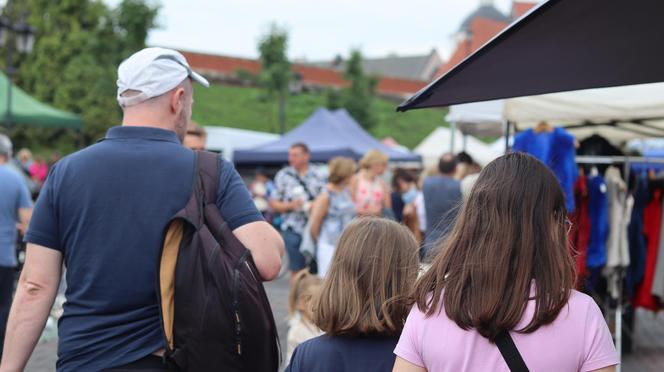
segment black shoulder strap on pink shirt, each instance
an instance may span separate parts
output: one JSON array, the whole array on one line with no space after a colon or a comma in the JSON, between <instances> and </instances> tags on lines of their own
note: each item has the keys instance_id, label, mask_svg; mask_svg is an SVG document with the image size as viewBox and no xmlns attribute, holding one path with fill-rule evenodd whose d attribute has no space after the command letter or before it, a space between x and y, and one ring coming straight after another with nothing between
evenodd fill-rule
<instances>
[{"instance_id":1,"label":"black shoulder strap on pink shirt","mask_svg":"<svg viewBox=\"0 0 664 372\"><path fill-rule=\"evenodd\" d=\"M496 340L496 344L500 351L508 366L512 372L529 372L529 370L525 363L508 331L504 330L498 336Z\"/></svg>"}]
</instances>

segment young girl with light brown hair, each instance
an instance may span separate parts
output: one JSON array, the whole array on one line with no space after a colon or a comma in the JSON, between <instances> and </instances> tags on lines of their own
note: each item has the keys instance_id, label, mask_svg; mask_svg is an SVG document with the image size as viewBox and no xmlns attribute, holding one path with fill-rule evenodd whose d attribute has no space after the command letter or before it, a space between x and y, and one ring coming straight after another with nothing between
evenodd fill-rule
<instances>
[{"instance_id":1,"label":"young girl with light brown hair","mask_svg":"<svg viewBox=\"0 0 664 372\"><path fill-rule=\"evenodd\" d=\"M375 217L364 217L355 220L345 230L339 240L338 246L320 292L314 301L313 322L327 334L302 343L294 352L287 371L343 372L348 371L391 371L395 358L393 351L409 310L407 297L417 277L418 269L418 246L411 232L405 227L395 222Z\"/></svg>"},{"instance_id":2,"label":"young girl with light brown hair","mask_svg":"<svg viewBox=\"0 0 664 372\"><path fill-rule=\"evenodd\" d=\"M299 344L322 334L322 331L313 323L312 300L320 291L322 280L317 276L309 273L308 268L297 272L293 279L293 284L289 296L289 315L290 319L287 337L287 357L286 362L289 361L294 350Z\"/></svg>"}]
</instances>

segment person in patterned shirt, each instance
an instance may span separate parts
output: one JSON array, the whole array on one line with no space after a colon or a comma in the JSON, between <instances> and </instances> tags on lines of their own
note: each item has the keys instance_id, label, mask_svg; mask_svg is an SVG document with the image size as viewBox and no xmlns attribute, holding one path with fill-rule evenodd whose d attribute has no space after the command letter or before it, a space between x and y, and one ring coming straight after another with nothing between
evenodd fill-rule
<instances>
[{"instance_id":1,"label":"person in patterned shirt","mask_svg":"<svg viewBox=\"0 0 664 372\"><path fill-rule=\"evenodd\" d=\"M275 178L276 192L272 195L270 204L274 211L282 214L283 221L281 226L282 234L284 239L289 260L289 269L292 276L306 266L305 256L299 250L312 202L320 193L326 182L324 177L309 166L310 152L308 146L302 142L291 145L288 154L289 165L278 172Z\"/></svg>"}]
</instances>

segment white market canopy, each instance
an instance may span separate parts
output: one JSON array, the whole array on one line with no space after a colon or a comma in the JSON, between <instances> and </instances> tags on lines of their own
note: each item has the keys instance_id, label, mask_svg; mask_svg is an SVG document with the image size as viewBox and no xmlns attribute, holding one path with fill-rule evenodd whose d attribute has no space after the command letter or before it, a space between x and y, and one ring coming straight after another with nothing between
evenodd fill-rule
<instances>
[{"instance_id":1,"label":"white market canopy","mask_svg":"<svg viewBox=\"0 0 664 372\"><path fill-rule=\"evenodd\" d=\"M454 134L454 149L451 149L452 139L452 129L444 127L438 127L417 146L413 152L419 155L421 155L425 168L433 167L437 165L438 161L443 154L452 151L456 153L463 150L470 154L477 163L484 166L501 154L493 152L491 145L487 144L472 136L468 135L464 136L458 129Z\"/></svg>"},{"instance_id":2,"label":"white market canopy","mask_svg":"<svg viewBox=\"0 0 664 372\"><path fill-rule=\"evenodd\" d=\"M233 158L233 154L235 150L248 149L263 145L267 143L272 142L280 138L277 134L226 127L214 126L205 126L207 137L206 149L209 150L220 152L225 159L232 162Z\"/></svg>"},{"instance_id":3,"label":"white market canopy","mask_svg":"<svg viewBox=\"0 0 664 372\"><path fill-rule=\"evenodd\" d=\"M500 129L506 120L516 124L518 129L530 128L543 120L557 126L564 126L579 138L587 137L593 134L599 134L611 140L620 141L638 138L660 137L664 136L664 83L653 83L619 87L591 89L523 97L450 106L448 121L455 121L459 123L476 121L487 127Z\"/></svg>"}]
</instances>

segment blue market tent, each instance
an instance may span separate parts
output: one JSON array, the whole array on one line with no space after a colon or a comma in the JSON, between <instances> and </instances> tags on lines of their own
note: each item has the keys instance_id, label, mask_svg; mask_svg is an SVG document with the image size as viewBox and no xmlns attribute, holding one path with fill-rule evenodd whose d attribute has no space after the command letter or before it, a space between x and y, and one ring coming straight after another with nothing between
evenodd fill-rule
<instances>
[{"instance_id":1,"label":"blue market tent","mask_svg":"<svg viewBox=\"0 0 664 372\"><path fill-rule=\"evenodd\" d=\"M421 159L419 155L397 151L388 147L377 140L361 128L359 124L344 110L337 110L332 112L324 108L319 108L299 126L286 134L278 140L249 150L240 150L235 152L233 158L236 165L269 164L282 164L288 162L288 150L292 144L300 142L307 144L311 151L311 162L325 162L336 156L344 156L359 159L369 150L376 149L388 155L391 161L400 162L419 162Z\"/></svg>"}]
</instances>

